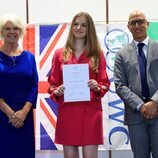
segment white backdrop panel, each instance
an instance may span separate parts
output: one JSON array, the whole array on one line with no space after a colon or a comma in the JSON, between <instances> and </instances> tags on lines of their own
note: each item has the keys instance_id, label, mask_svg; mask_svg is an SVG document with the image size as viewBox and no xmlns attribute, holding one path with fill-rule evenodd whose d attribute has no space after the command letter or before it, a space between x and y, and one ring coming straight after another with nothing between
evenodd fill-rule
<instances>
[{"instance_id":1,"label":"white backdrop panel","mask_svg":"<svg viewBox=\"0 0 158 158\"><path fill-rule=\"evenodd\" d=\"M106 14L105 10L106 4L105 5L105 0L46 0L42 1L36 0L29 0L30 15L29 20L30 18L30 23L54 23L71 22L71 21L73 17L77 12L84 11L90 13L94 20L97 21L105 21L105 14Z\"/></svg>"},{"instance_id":2,"label":"white backdrop panel","mask_svg":"<svg viewBox=\"0 0 158 158\"><path fill-rule=\"evenodd\" d=\"M127 22L129 14L134 10L140 10L144 12L149 20L154 20L154 21L158 20L157 11L157 0L152 0L148 1L144 0L120 0L122 1L114 0L109 0L109 19L110 23L118 22L123 21L123 22Z\"/></svg>"},{"instance_id":3,"label":"white backdrop panel","mask_svg":"<svg viewBox=\"0 0 158 158\"><path fill-rule=\"evenodd\" d=\"M26 1L24 0L0 0L0 16L3 14L9 13L13 13L17 14L21 16L24 22L26 22Z\"/></svg>"}]
</instances>

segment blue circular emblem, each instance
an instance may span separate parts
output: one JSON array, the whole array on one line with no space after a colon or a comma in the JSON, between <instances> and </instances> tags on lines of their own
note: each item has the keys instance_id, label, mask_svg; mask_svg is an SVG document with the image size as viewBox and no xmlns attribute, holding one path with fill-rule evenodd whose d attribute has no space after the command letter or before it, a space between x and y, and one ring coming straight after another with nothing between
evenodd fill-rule
<instances>
[{"instance_id":1,"label":"blue circular emblem","mask_svg":"<svg viewBox=\"0 0 158 158\"><path fill-rule=\"evenodd\" d=\"M105 45L108 50L113 53L117 53L120 49L129 43L129 39L128 34L124 31L120 29L114 29L112 30L111 30L108 32L107 33L104 40Z\"/></svg>"}]
</instances>

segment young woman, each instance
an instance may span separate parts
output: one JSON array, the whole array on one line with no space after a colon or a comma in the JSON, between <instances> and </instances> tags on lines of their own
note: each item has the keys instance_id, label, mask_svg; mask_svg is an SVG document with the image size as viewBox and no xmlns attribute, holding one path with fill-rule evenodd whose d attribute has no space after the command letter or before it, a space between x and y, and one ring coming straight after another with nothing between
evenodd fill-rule
<instances>
[{"instance_id":1,"label":"young woman","mask_svg":"<svg viewBox=\"0 0 158 158\"><path fill-rule=\"evenodd\" d=\"M71 25L70 30L66 44L64 48L57 49L53 57L52 63L52 67L50 75L48 80L50 84L49 91L51 99L58 103L58 113L55 138L55 143L62 144L64 151L64 158L79 158L79 154L78 147L82 146L83 158L98 158L98 145L103 143L103 138L102 115L102 110L101 99L108 90L110 83L106 71L106 64L103 52L100 47L97 37L95 28L94 23L90 15L84 12L79 12L73 19ZM89 77L90 79L87 84L90 88L90 101L68 102L64 102L63 95L64 97L64 90L65 88L63 84L62 68L64 64L83 64L87 63L89 66Z\"/></svg>"}]
</instances>

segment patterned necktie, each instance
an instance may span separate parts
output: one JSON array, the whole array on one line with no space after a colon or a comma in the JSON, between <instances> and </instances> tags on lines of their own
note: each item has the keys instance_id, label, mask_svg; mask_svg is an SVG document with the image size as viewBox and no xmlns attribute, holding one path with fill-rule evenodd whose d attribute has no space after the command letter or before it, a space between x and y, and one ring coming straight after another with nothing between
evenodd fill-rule
<instances>
[{"instance_id":1,"label":"patterned necktie","mask_svg":"<svg viewBox=\"0 0 158 158\"><path fill-rule=\"evenodd\" d=\"M144 53L142 49L145 44L144 43L140 43L136 46L138 46L138 57L139 65L141 80L142 93L143 99L149 99L150 97L148 85L147 81L146 70L146 58Z\"/></svg>"}]
</instances>

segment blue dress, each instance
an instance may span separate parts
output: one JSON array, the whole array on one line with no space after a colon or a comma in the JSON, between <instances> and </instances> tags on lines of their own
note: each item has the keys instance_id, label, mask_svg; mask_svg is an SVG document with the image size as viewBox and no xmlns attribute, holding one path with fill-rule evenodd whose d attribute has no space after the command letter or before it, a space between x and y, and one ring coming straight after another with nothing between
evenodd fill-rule
<instances>
[{"instance_id":1,"label":"blue dress","mask_svg":"<svg viewBox=\"0 0 158 158\"><path fill-rule=\"evenodd\" d=\"M22 109L24 105L27 101L31 102L33 106L28 114L24 123L23 127L18 129L14 128L8 121L8 117L0 110L0 158L35 158L35 146L34 131L33 114L33 110L36 106L37 95L38 83L38 77L36 67L36 63L33 54L27 51L23 51L19 56L8 56L4 54L4 53L0 51L0 98L3 98L8 105L15 111Z\"/></svg>"}]
</instances>

